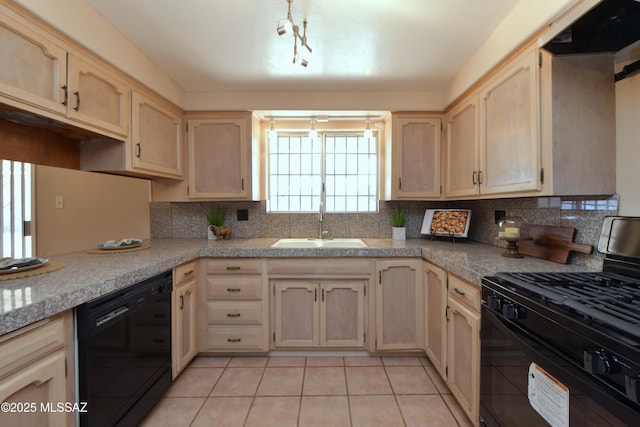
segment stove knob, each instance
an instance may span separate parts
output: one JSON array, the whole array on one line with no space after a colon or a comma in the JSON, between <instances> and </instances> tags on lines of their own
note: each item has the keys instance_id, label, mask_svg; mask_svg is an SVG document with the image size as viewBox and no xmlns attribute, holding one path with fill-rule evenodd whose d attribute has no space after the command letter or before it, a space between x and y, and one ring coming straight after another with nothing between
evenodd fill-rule
<instances>
[{"instance_id":1,"label":"stove knob","mask_svg":"<svg viewBox=\"0 0 640 427\"><path fill-rule=\"evenodd\" d=\"M590 373L596 375L606 375L620 372L620 364L615 357L613 358L608 357L603 350L596 350L594 351L584 351L583 354L584 368Z\"/></svg>"},{"instance_id":2,"label":"stove knob","mask_svg":"<svg viewBox=\"0 0 640 427\"><path fill-rule=\"evenodd\" d=\"M506 304L502 306L502 313L505 318L509 320L523 319L525 312L524 308L520 307L515 304Z\"/></svg>"},{"instance_id":3,"label":"stove knob","mask_svg":"<svg viewBox=\"0 0 640 427\"><path fill-rule=\"evenodd\" d=\"M502 307L502 300L496 295L492 295L487 297L487 304L490 309L500 311Z\"/></svg>"},{"instance_id":4,"label":"stove knob","mask_svg":"<svg viewBox=\"0 0 640 427\"><path fill-rule=\"evenodd\" d=\"M637 376L631 377L625 374L625 382L626 394L629 399L636 403L640 403L640 375L635 375Z\"/></svg>"}]
</instances>

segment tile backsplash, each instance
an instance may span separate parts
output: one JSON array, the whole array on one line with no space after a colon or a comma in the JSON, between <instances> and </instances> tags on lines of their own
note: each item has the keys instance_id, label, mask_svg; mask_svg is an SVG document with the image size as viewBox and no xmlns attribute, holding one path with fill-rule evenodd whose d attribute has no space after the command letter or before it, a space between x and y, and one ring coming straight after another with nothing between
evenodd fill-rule
<instances>
[{"instance_id":1,"label":"tile backsplash","mask_svg":"<svg viewBox=\"0 0 640 427\"><path fill-rule=\"evenodd\" d=\"M504 246L503 242L494 239L498 231L495 221L495 211L504 211L508 215L522 216L528 223L575 227L577 231L575 242L597 246L603 217L618 214L618 195L608 196L550 197L434 202L413 201L409 202L379 202L379 213L345 214L324 214L323 229L329 232L328 237L372 237L391 238L390 212L397 207L408 209L407 226L407 238L425 238L420 233L425 210L432 208L456 208L472 210L469 239L496 246ZM150 205L151 237L156 238L206 238L206 212L213 207L225 207L228 213L226 224L232 227L234 237L241 238L270 237L318 237L318 213L296 214L266 213L266 202L157 202ZM569 262L597 269L601 268L602 256L598 254L579 254L572 252ZM238 221L238 211L248 211L248 219Z\"/></svg>"}]
</instances>

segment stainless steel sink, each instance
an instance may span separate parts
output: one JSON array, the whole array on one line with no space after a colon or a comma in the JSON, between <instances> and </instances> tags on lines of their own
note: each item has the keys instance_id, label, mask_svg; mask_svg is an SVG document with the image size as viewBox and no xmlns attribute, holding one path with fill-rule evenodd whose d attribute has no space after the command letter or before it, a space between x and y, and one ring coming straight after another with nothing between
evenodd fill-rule
<instances>
[{"instance_id":1,"label":"stainless steel sink","mask_svg":"<svg viewBox=\"0 0 640 427\"><path fill-rule=\"evenodd\" d=\"M365 248L369 246L360 238L347 238L325 239L295 238L282 238L270 246L274 248Z\"/></svg>"}]
</instances>

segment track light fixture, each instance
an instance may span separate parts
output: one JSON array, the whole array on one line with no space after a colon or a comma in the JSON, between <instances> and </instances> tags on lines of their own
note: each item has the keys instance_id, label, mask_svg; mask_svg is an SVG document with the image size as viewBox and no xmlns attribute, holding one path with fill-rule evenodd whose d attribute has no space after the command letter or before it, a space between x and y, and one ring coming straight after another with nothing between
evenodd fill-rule
<instances>
[{"instance_id":1,"label":"track light fixture","mask_svg":"<svg viewBox=\"0 0 640 427\"><path fill-rule=\"evenodd\" d=\"M316 119L312 117L311 122L311 127L309 132L308 137L313 140L318 138L318 134L315 128Z\"/></svg>"},{"instance_id":2,"label":"track light fixture","mask_svg":"<svg viewBox=\"0 0 640 427\"><path fill-rule=\"evenodd\" d=\"M270 121L270 129L268 132L268 136L269 140L275 140L277 137L277 132L274 126L275 125L275 121L276 120L272 119Z\"/></svg>"},{"instance_id":3,"label":"track light fixture","mask_svg":"<svg viewBox=\"0 0 640 427\"><path fill-rule=\"evenodd\" d=\"M301 47L305 47L312 54L312 50L307 43L306 29L307 27L307 20L303 19L303 31L300 35L299 26L294 23L291 14L291 7L293 0L287 0L288 4L288 8L287 17L279 21L277 27L277 32L279 36L292 32L294 37L293 60L294 65L297 61L303 67L308 67L308 60L300 56L298 52L297 45L298 41L300 41Z\"/></svg>"},{"instance_id":4,"label":"track light fixture","mask_svg":"<svg viewBox=\"0 0 640 427\"><path fill-rule=\"evenodd\" d=\"M366 118L366 127L364 133L364 138L368 140L369 140L373 137L373 133L371 129L370 128L370 119L368 118Z\"/></svg>"}]
</instances>

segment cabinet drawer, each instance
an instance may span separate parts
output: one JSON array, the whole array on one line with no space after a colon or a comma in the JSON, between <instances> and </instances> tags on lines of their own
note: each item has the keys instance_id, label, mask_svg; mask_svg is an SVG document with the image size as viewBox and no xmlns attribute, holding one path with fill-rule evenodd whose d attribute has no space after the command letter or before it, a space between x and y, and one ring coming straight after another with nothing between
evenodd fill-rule
<instances>
[{"instance_id":1,"label":"cabinet drawer","mask_svg":"<svg viewBox=\"0 0 640 427\"><path fill-rule=\"evenodd\" d=\"M207 274L237 274L241 275L254 274L262 274L263 270L263 261L260 259L211 259L206 262Z\"/></svg>"},{"instance_id":2,"label":"cabinet drawer","mask_svg":"<svg viewBox=\"0 0 640 427\"><path fill-rule=\"evenodd\" d=\"M0 338L0 378L26 365L59 348L63 348L65 344L65 323L63 318L58 318L54 320L42 322L42 325L37 327L27 326L17 331L8 334Z\"/></svg>"},{"instance_id":3,"label":"cabinet drawer","mask_svg":"<svg viewBox=\"0 0 640 427\"><path fill-rule=\"evenodd\" d=\"M262 302L252 301L209 301L207 304L207 319L209 324L261 324L263 311L262 306Z\"/></svg>"},{"instance_id":4,"label":"cabinet drawer","mask_svg":"<svg viewBox=\"0 0 640 427\"><path fill-rule=\"evenodd\" d=\"M264 350L263 327L259 325L251 326L238 326L232 325L230 326L214 325L207 328L207 344L208 349L215 350Z\"/></svg>"},{"instance_id":5,"label":"cabinet drawer","mask_svg":"<svg viewBox=\"0 0 640 427\"><path fill-rule=\"evenodd\" d=\"M208 277L207 282L207 299L222 300L261 300L263 293L262 277Z\"/></svg>"},{"instance_id":6,"label":"cabinet drawer","mask_svg":"<svg viewBox=\"0 0 640 427\"><path fill-rule=\"evenodd\" d=\"M174 272L174 284L180 284L196 277L196 262L192 261L175 267Z\"/></svg>"},{"instance_id":7,"label":"cabinet drawer","mask_svg":"<svg viewBox=\"0 0 640 427\"><path fill-rule=\"evenodd\" d=\"M468 306L478 312L480 311L481 295L481 291L480 287L449 274L449 282L448 289L449 287L448 295Z\"/></svg>"}]
</instances>

